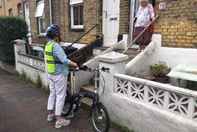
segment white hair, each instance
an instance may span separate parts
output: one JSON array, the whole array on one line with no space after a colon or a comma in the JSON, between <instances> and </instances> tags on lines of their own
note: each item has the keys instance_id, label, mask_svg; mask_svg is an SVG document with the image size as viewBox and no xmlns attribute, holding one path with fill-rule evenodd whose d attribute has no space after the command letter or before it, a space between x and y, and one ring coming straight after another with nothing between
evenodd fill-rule
<instances>
[{"instance_id":1,"label":"white hair","mask_svg":"<svg viewBox=\"0 0 197 132\"><path fill-rule=\"evenodd\" d=\"M148 0L139 0L142 2L147 2L148 4Z\"/></svg>"}]
</instances>

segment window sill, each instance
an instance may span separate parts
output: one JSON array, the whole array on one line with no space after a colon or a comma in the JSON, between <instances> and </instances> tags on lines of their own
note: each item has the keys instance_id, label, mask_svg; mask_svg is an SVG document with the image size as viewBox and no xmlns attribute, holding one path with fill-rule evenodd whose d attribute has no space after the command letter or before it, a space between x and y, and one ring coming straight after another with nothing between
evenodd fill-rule
<instances>
[{"instance_id":1,"label":"window sill","mask_svg":"<svg viewBox=\"0 0 197 132\"><path fill-rule=\"evenodd\" d=\"M46 38L46 36L44 35L37 35L37 37L42 38Z\"/></svg>"},{"instance_id":2,"label":"window sill","mask_svg":"<svg viewBox=\"0 0 197 132\"><path fill-rule=\"evenodd\" d=\"M69 29L69 31L78 32L84 32L86 30L82 29L76 29L74 28L72 29L73 28Z\"/></svg>"}]
</instances>

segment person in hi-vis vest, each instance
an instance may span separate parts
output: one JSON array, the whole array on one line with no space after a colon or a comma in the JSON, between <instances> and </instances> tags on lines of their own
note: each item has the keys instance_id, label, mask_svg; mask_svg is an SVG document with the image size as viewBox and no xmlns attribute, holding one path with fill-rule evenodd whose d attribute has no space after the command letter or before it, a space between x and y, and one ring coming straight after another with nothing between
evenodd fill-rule
<instances>
[{"instance_id":1,"label":"person in hi-vis vest","mask_svg":"<svg viewBox=\"0 0 197 132\"><path fill-rule=\"evenodd\" d=\"M70 66L74 67L78 67L77 63L74 62L68 59L63 49L60 45L60 43L62 39L61 27L59 25L53 24L52 26L48 27L46 31L46 35L49 39L48 43L45 46L45 57L47 65L48 76L50 85L50 94L48 100L47 109L49 113L47 117L47 121L51 121L56 118L55 128L59 128L68 125L70 122L70 120L67 120L61 117L61 114L63 107L66 95L67 81L67 77L69 73L68 67Z\"/></svg>"}]
</instances>

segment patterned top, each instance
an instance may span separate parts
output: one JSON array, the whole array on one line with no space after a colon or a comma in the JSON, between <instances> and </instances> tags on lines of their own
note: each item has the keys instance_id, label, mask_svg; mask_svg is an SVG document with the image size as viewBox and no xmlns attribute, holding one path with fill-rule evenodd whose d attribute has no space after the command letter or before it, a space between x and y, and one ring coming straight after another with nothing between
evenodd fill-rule
<instances>
[{"instance_id":1,"label":"patterned top","mask_svg":"<svg viewBox=\"0 0 197 132\"><path fill-rule=\"evenodd\" d=\"M154 10L152 4L149 3L146 7L142 7L141 4L136 15L137 21L136 19L135 26L136 27L145 27L151 22L151 18L154 17L155 13L154 15Z\"/></svg>"},{"instance_id":2,"label":"patterned top","mask_svg":"<svg viewBox=\"0 0 197 132\"><path fill-rule=\"evenodd\" d=\"M67 67L70 63L72 61L68 59L62 47L57 43L56 42L53 46L53 54L55 61L60 61L64 64L55 64L56 68L55 66L55 72L51 74L55 74L56 75L62 73L64 75L68 75L69 73L69 69L68 71ZM48 40L50 41L46 44L49 44L55 41L53 40Z\"/></svg>"}]
</instances>

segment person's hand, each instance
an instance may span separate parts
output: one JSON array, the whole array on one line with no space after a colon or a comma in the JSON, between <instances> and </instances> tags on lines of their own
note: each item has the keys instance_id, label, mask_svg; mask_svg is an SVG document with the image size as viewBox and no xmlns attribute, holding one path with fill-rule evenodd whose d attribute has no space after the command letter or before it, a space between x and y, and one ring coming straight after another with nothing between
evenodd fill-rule
<instances>
[{"instance_id":1,"label":"person's hand","mask_svg":"<svg viewBox=\"0 0 197 132\"><path fill-rule=\"evenodd\" d=\"M78 67L77 63L76 63L72 61L70 62L70 66L74 67Z\"/></svg>"},{"instance_id":2,"label":"person's hand","mask_svg":"<svg viewBox=\"0 0 197 132\"><path fill-rule=\"evenodd\" d=\"M155 21L156 18L154 17L152 17L152 21Z\"/></svg>"},{"instance_id":3,"label":"person's hand","mask_svg":"<svg viewBox=\"0 0 197 132\"><path fill-rule=\"evenodd\" d=\"M90 69L85 65L81 65L80 67L79 65L79 70L89 71L88 70Z\"/></svg>"},{"instance_id":4,"label":"person's hand","mask_svg":"<svg viewBox=\"0 0 197 132\"><path fill-rule=\"evenodd\" d=\"M133 20L134 24L136 22L137 18L136 16Z\"/></svg>"}]
</instances>

